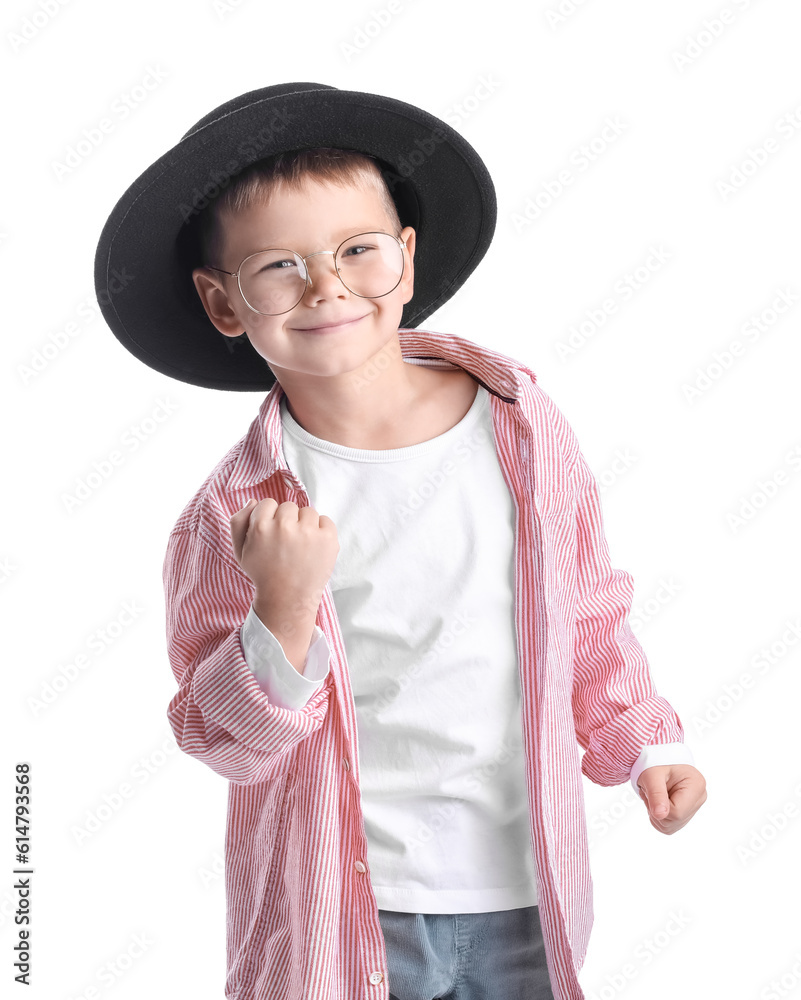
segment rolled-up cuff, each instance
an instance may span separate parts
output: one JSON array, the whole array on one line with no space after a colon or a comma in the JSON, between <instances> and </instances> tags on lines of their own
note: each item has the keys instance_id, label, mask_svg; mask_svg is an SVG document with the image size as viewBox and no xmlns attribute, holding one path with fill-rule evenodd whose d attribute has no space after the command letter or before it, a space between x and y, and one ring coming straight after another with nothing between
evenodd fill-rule
<instances>
[{"instance_id":1,"label":"rolled-up cuff","mask_svg":"<svg viewBox=\"0 0 801 1000\"><path fill-rule=\"evenodd\" d=\"M684 742L674 742L670 743L656 744L643 746L641 751L630 772L630 780L635 793L639 796L640 792L637 781L642 771L652 766L675 764L687 764L695 766L694 757L689 747Z\"/></svg>"},{"instance_id":2,"label":"rolled-up cuff","mask_svg":"<svg viewBox=\"0 0 801 1000\"><path fill-rule=\"evenodd\" d=\"M252 605L241 629L241 639L244 656L260 687L268 696L271 702L283 708L301 709L322 685L329 672L329 648L324 634L319 626L315 625L302 674L289 662L279 641L260 619Z\"/></svg>"}]
</instances>

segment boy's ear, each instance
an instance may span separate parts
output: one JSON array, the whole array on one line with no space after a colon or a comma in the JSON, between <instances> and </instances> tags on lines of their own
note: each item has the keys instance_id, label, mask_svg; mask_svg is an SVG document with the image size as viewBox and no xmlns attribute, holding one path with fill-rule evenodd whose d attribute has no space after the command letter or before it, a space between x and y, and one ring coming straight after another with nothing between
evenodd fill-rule
<instances>
[{"instance_id":1,"label":"boy's ear","mask_svg":"<svg viewBox=\"0 0 801 1000\"><path fill-rule=\"evenodd\" d=\"M244 331L244 327L237 317L232 307L225 285L226 276L206 267L193 268L192 275L193 282L206 312L210 320L220 333L229 337L239 337Z\"/></svg>"},{"instance_id":2,"label":"boy's ear","mask_svg":"<svg viewBox=\"0 0 801 1000\"><path fill-rule=\"evenodd\" d=\"M405 257L405 264L404 273L401 282L404 294L403 304L407 303L412 299L414 288L414 256L416 236L415 230L411 227L405 227L400 234L401 238L406 242Z\"/></svg>"}]
</instances>

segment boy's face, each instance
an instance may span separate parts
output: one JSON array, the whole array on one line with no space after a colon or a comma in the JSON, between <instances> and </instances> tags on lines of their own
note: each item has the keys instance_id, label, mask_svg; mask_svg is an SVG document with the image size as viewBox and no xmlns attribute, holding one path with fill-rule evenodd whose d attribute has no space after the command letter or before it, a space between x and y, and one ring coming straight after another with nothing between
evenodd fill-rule
<instances>
[{"instance_id":1,"label":"boy's face","mask_svg":"<svg viewBox=\"0 0 801 1000\"><path fill-rule=\"evenodd\" d=\"M194 283L212 322L222 334L234 337L246 330L252 347L269 363L280 383L284 372L330 377L354 371L369 363L397 334L404 306L413 295L414 230L407 226L400 235L406 242L402 280L392 292L375 299L359 297L348 290L337 275L331 253L310 257L307 262L311 283L300 303L287 313L268 317L252 311L243 301L236 278L204 267L193 270ZM267 205L224 217L224 258L214 264L234 272L247 255L269 248L285 248L304 256L323 250L334 250L351 235L374 231L395 233L377 192L371 188L343 187L308 179L298 191L279 186Z\"/></svg>"}]
</instances>

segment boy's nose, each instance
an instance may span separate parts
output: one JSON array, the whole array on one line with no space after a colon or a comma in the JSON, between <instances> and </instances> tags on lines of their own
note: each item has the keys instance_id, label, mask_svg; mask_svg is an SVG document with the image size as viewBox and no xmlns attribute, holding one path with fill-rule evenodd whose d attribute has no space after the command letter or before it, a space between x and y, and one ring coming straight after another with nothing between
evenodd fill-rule
<instances>
[{"instance_id":1,"label":"boy's nose","mask_svg":"<svg viewBox=\"0 0 801 1000\"><path fill-rule=\"evenodd\" d=\"M339 276L334 261L334 251L320 251L307 255L305 259L309 278L309 286L306 292L306 297L347 294L347 290ZM320 258L311 267L309 262L312 258Z\"/></svg>"}]
</instances>

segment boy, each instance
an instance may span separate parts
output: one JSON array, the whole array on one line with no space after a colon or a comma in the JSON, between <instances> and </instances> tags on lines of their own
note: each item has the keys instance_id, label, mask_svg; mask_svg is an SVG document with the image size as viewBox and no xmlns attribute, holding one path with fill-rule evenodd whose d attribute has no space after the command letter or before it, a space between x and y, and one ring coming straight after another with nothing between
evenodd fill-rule
<instances>
[{"instance_id":1,"label":"boy","mask_svg":"<svg viewBox=\"0 0 801 1000\"><path fill-rule=\"evenodd\" d=\"M464 282L489 247L495 220L494 189L481 159L459 134L425 112L394 100L311 84L291 84L250 92L212 111L126 191L103 230L96 260L97 292L109 324L128 349L155 369L194 384L227 389L270 389L249 431L214 468L170 533L164 569L169 657L179 688L167 710L179 746L230 780L226 864L228 963L225 996L237 1000L479 1000L584 997L577 980L593 920L581 773L606 786L631 779L657 829L670 834L685 824L707 797L675 711L655 691L643 651L628 626L632 579L610 565L595 482L568 424L525 365L462 338L413 329ZM114 267L134 275L119 294L107 294Z\"/></svg>"}]
</instances>

